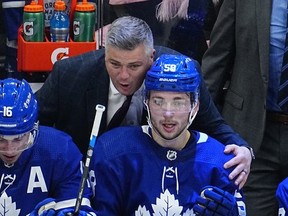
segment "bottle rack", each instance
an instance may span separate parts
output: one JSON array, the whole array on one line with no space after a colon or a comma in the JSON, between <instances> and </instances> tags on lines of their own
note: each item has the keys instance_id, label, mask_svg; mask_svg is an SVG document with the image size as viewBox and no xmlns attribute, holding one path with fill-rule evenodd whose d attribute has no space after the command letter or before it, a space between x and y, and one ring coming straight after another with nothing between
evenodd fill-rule
<instances>
[{"instance_id":1,"label":"bottle rack","mask_svg":"<svg viewBox=\"0 0 288 216\"><path fill-rule=\"evenodd\" d=\"M23 25L18 30L18 44L17 57L18 59L17 68L19 72L26 72L30 73L37 72L51 72L54 63L57 61L97 49L97 45L96 41L90 42L75 42L71 39L67 42L50 42L50 32L47 30L45 33L45 42L26 42L23 37ZM77 0L71 0L70 17L70 23L73 24L73 15ZM43 5L43 0L39 0L38 2ZM72 28L70 26L70 36L72 36L71 32ZM96 10L99 8L97 6Z\"/></svg>"}]
</instances>

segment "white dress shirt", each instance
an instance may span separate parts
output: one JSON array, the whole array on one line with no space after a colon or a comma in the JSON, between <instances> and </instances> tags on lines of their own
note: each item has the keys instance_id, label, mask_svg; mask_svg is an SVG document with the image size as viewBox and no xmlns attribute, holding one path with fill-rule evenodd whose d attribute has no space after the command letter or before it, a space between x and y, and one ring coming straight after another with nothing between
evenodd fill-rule
<instances>
[{"instance_id":1,"label":"white dress shirt","mask_svg":"<svg viewBox=\"0 0 288 216\"><path fill-rule=\"evenodd\" d=\"M143 91L144 85L142 85L139 90L135 92L132 98L130 106L125 118L124 119L122 123L122 125L140 125L141 123L144 104L143 103ZM109 93L108 100L107 121L107 126L113 116L116 112L122 105L126 99L126 96L122 95L118 91L115 87L110 78Z\"/></svg>"}]
</instances>

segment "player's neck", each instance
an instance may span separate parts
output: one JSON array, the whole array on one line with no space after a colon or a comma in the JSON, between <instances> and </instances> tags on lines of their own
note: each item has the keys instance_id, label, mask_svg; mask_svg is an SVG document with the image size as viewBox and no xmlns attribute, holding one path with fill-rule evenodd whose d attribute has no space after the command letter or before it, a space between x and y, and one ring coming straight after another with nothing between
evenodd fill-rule
<instances>
[{"instance_id":1,"label":"player's neck","mask_svg":"<svg viewBox=\"0 0 288 216\"><path fill-rule=\"evenodd\" d=\"M181 134L173 139L168 140L162 137L157 131L153 130L152 131L152 135L154 140L161 146L166 148L170 148L174 149L178 151L182 150L186 145L187 144L189 139L190 139L190 132L186 129L182 131Z\"/></svg>"}]
</instances>

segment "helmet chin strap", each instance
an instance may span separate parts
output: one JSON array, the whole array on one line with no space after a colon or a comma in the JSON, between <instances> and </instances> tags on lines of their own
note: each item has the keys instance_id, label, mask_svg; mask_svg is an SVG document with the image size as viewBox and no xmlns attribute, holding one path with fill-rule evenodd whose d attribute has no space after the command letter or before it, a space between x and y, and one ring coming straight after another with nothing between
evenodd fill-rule
<instances>
[{"instance_id":1,"label":"helmet chin strap","mask_svg":"<svg viewBox=\"0 0 288 216\"><path fill-rule=\"evenodd\" d=\"M144 100L144 104L147 110L148 116L145 118L147 118L147 122L150 128L153 129L153 127L151 122L151 118L150 111L149 107L147 103L147 100Z\"/></svg>"},{"instance_id":2,"label":"helmet chin strap","mask_svg":"<svg viewBox=\"0 0 288 216\"><path fill-rule=\"evenodd\" d=\"M198 111L199 110L195 111L194 116L193 113L194 112L196 105L197 107L197 104L195 105L194 106L190 112L189 117L188 123L186 128L189 128L192 123L194 120Z\"/></svg>"},{"instance_id":3,"label":"helmet chin strap","mask_svg":"<svg viewBox=\"0 0 288 216\"><path fill-rule=\"evenodd\" d=\"M37 140L38 134L39 121L35 122L33 129L30 131L28 140L26 148L22 150L30 149L28 148L32 147L35 143L36 138Z\"/></svg>"}]
</instances>

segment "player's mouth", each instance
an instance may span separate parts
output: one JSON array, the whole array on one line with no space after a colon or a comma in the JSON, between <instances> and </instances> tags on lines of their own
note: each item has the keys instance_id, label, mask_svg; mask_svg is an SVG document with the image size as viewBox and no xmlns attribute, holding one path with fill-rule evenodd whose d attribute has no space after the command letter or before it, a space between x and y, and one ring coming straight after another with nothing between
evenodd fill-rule
<instances>
[{"instance_id":1,"label":"player's mouth","mask_svg":"<svg viewBox=\"0 0 288 216\"><path fill-rule=\"evenodd\" d=\"M8 163L13 162L17 159L17 155L11 155L13 156L7 155L3 155L3 160Z\"/></svg>"},{"instance_id":2,"label":"player's mouth","mask_svg":"<svg viewBox=\"0 0 288 216\"><path fill-rule=\"evenodd\" d=\"M175 129L176 124L172 123L163 123L162 125L164 130L166 131L164 132L170 133L174 131Z\"/></svg>"}]
</instances>

